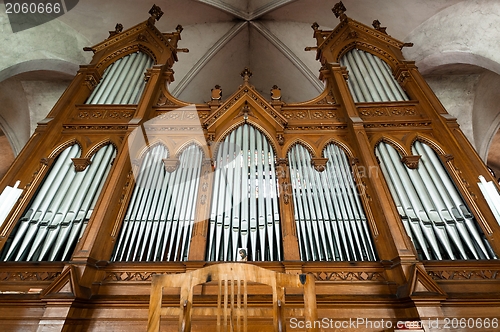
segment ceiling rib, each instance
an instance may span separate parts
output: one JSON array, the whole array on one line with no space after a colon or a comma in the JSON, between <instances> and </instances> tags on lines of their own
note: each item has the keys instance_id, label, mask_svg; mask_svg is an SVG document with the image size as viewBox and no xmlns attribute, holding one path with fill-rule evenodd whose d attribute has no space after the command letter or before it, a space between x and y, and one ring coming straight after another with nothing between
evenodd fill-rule
<instances>
[{"instance_id":1,"label":"ceiling rib","mask_svg":"<svg viewBox=\"0 0 500 332\"><path fill-rule=\"evenodd\" d=\"M248 21L244 21L236 24L213 45L196 63L182 79L177 85L171 92L174 97L178 97L183 91L190 83L193 79L210 60L232 39L243 29L248 25Z\"/></svg>"},{"instance_id":2,"label":"ceiling rib","mask_svg":"<svg viewBox=\"0 0 500 332\"><path fill-rule=\"evenodd\" d=\"M290 3L297 1L298 0L277 0L279 1L274 1L270 2L254 11L247 14L248 18L248 20L254 20L278 8Z\"/></svg>"},{"instance_id":3,"label":"ceiling rib","mask_svg":"<svg viewBox=\"0 0 500 332\"><path fill-rule=\"evenodd\" d=\"M206 4L221 10L225 12L235 16L243 20L248 21L249 17L248 13L242 11L234 7L220 1L214 0L197 0L198 2Z\"/></svg>"},{"instance_id":4,"label":"ceiling rib","mask_svg":"<svg viewBox=\"0 0 500 332\"><path fill-rule=\"evenodd\" d=\"M268 29L261 23L257 21L251 21L250 24L260 33L272 44L280 51L281 51L286 58L293 63L298 70L303 74L318 91L320 94L324 89L324 85L319 81L317 77L296 55Z\"/></svg>"}]
</instances>

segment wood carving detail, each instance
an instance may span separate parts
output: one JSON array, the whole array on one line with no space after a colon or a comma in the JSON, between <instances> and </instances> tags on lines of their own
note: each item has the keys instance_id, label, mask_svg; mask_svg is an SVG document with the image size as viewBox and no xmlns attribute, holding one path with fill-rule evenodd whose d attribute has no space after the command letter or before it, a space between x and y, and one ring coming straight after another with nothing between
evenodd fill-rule
<instances>
[{"instance_id":1,"label":"wood carving detail","mask_svg":"<svg viewBox=\"0 0 500 332\"><path fill-rule=\"evenodd\" d=\"M83 171L92 163L89 158L72 158L72 159L74 166L76 172L81 172Z\"/></svg>"},{"instance_id":2,"label":"wood carving detail","mask_svg":"<svg viewBox=\"0 0 500 332\"><path fill-rule=\"evenodd\" d=\"M78 114L77 119L93 120L116 119L116 120L123 119L129 119L133 117L135 111L129 110L101 110L95 111L81 110Z\"/></svg>"},{"instance_id":3,"label":"wood carving detail","mask_svg":"<svg viewBox=\"0 0 500 332\"><path fill-rule=\"evenodd\" d=\"M421 156L419 155L408 155L410 156L406 156L402 157L401 161L409 168L412 169L417 169L418 167Z\"/></svg>"},{"instance_id":4,"label":"wood carving detail","mask_svg":"<svg viewBox=\"0 0 500 332\"><path fill-rule=\"evenodd\" d=\"M361 271L363 272L317 272L313 273L316 280L321 281L386 281L384 274L380 272L367 272Z\"/></svg>"},{"instance_id":5,"label":"wood carving detail","mask_svg":"<svg viewBox=\"0 0 500 332\"><path fill-rule=\"evenodd\" d=\"M56 279L62 272L0 272L0 281L16 282L17 281L52 281Z\"/></svg>"},{"instance_id":6,"label":"wood carving detail","mask_svg":"<svg viewBox=\"0 0 500 332\"><path fill-rule=\"evenodd\" d=\"M500 280L500 270L467 270L453 270L431 271L427 272L430 277L435 280Z\"/></svg>"}]
</instances>

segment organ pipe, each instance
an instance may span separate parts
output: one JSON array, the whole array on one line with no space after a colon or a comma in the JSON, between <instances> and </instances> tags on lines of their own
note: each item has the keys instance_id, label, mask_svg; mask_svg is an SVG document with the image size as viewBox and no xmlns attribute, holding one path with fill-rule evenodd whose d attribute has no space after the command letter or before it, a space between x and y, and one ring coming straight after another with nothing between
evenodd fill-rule
<instances>
[{"instance_id":1,"label":"organ pipe","mask_svg":"<svg viewBox=\"0 0 500 332\"><path fill-rule=\"evenodd\" d=\"M348 260L375 260L376 256L363 208L360 201L345 153L337 146L333 144L328 145L324 152L324 157L328 158L326 170L320 173L311 166L311 159L308 151L302 145L298 144L291 148L288 154L295 207L295 219L301 252L301 260L343 261Z\"/></svg>"},{"instance_id":2,"label":"organ pipe","mask_svg":"<svg viewBox=\"0 0 500 332\"><path fill-rule=\"evenodd\" d=\"M388 183L389 189L394 198L403 223L421 258L438 260L447 259L486 259L495 258L488 243L482 234L476 223L435 152L427 145L417 141L412 148L413 153L421 156L417 169L410 169L401 162L400 156L393 147L383 142L376 147L376 154L380 158L382 171Z\"/></svg>"},{"instance_id":3,"label":"organ pipe","mask_svg":"<svg viewBox=\"0 0 500 332\"><path fill-rule=\"evenodd\" d=\"M126 213L117 243L111 260L116 261L183 261L187 260L193 225L195 221L195 205L203 154L197 146L191 145L182 152L178 168L170 174L164 168L163 159L168 158L168 150L162 145L156 145L150 149L143 159L128 209Z\"/></svg>"},{"instance_id":4,"label":"organ pipe","mask_svg":"<svg viewBox=\"0 0 500 332\"><path fill-rule=\"evenodd\" d=\"M247 252L247 259L255 261L281 260L281 233L279 221L279 213L273 150L267 139L261 132L250 125L245 124L231 132L219 146L216 158L212 203L209 224L209 232L207 254L207 260L214 261L238 261L238 250L243 247Z\"/></svg>"},{"instance_id":5,"label":"organ pipe","mask_svg":"<svg viewBox=\"0 0 500 332\"><path fill-rule=\"evenodd\" d=\"M348 85L355 102L371 102L404 101L409 99L406 94L395 79L390 68L383 60L372 54L358 49L353 49L340 58L340 64L347 67L350 73L348 81Z\"/></svg>"},{"instance_id":6,"label":"organ pipe","mask_svg":"<svg viewBox=\"0 0 500 332\"><path fill-rule=\"evenodd\" d=\"M103 77L86 102L86 104L133 104L137 103L144 88L145 84L142 76L146 69L153 65L153 60L147 54L140 52L135 52L117 60L105 69Z\"/></svg>"},{"instance_id":7,"label":"organ pipe","mask_svg":"<svg viewBox=\"0 0 500 332\"><path fill-rule=\"evenodd\" d=\"M91 165L81 172L75 172L71 159L79 156L81 150L77 144L65 149L57 159L43 183L21 219L11 240L6 246L2 255L4 260L25 261L44 261L67 260L83 231L93 209L89 202L96 201L111 166L111 161L116 153L113 145L108 145L100 149L91 159Z\"/></svg>"}]
</instances>

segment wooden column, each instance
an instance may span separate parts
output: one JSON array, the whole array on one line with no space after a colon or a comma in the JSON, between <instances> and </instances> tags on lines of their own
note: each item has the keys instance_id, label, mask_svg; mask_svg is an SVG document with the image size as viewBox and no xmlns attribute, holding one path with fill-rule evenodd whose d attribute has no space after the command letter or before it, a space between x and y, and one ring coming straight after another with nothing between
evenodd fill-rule
<instances>
[{"instance_id":1,"label":"wooden column","mask_svg":"<svg viewBox=\"0 0 500 332\"><path fill-rule=\"evenodd\" d=\"M195 223L193 226L192 236L188 260L191 261L205 261L207 240L209 221L211 202L212 197L213 179L214 172L213 167L213 161L207 157L202 164L201 174L198 193L197 192L196 206Z\"/></svg>"},{"instance_id":2,"label":"wooden column","mask_svg":"<svg viewBox=\"0 0 500 332\"><path fill-rule=\"evenodd\" d=\"M278 180L279 192L280 195L279 200L279 204L282 236L283 240L283 261L300 261L299 242L298 243L297 232L294 217L292 190L290 179L290 174L288 162L287 158L279 158L276 163L276 176Z\"/></svg>"}]
</instances>

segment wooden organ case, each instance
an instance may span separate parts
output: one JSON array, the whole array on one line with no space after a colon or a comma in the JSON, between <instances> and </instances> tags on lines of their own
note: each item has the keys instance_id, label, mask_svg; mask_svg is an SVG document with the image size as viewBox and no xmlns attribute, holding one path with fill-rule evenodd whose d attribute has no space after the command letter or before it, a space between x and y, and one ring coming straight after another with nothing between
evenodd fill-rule
<instances>
[{"instance_id":1,"label":"wooden organ case","mask_svg":"<svg viewBox=\"0 0 500 332\"><path fill-rule=\"evenodd\" d=\"M357 321L356 331L394 331L397 321L420 321L427 331L460 318L480 320L484 330L496 330L494 320L500 309L500 266L496 256L500 251L500 228L477 184L479 174L492 181L491 175L459 128L455 118L449 115L421 76L413 62L405 60L400 50L407 45L389 36L376 20L371 28L346 16L342 2L332 9L341 22L334 30L326 31L313 24L316 52L325 91L312 100L291 105L281 99L279 87L272 87L270 98L262 96L251 84L251 70L244 68L240 88L223 101L218 86L213 89L210 103L192 105L174 98L167 89L179 49L181 26L171 33L161 33L154 25L163 13L154 5L149 19L125 31L119 24L104 42L87 49L95 54L90 64L83 66L45 120L41 123L0 184L0 190L20 180L23 193L0 227L0 318L4 331L133 331L146 330L152 275L184 273L224 262L255 265L281 273L313 275L315 282L317 316L322 328L345 329L344 322ZM302 295L286 292L286 329L305 326ZM266 289L248 286L248 305L255 314L261 307L274 308ZM216 304L217 287L194 288L192 306ZM192 313L192 330L218 330L216 320ZM248 318L248 330L274 331L271 321ZM178 293L163 293L163 303L178 307ZM175 318L162 320L162 330L177 330Z\"/></svg>"}]
</instances>

